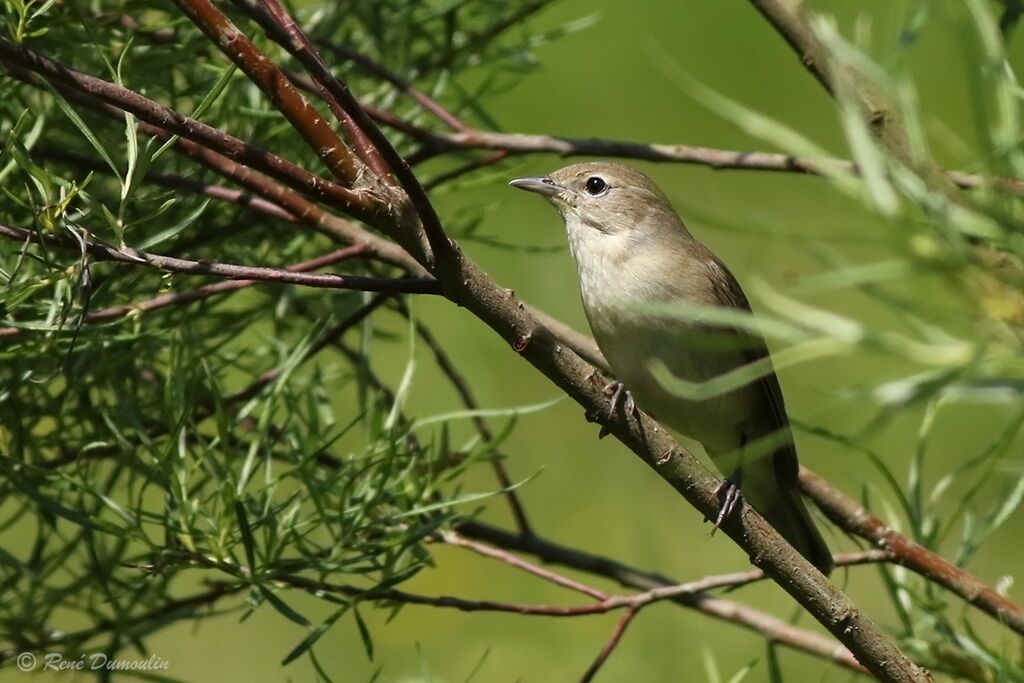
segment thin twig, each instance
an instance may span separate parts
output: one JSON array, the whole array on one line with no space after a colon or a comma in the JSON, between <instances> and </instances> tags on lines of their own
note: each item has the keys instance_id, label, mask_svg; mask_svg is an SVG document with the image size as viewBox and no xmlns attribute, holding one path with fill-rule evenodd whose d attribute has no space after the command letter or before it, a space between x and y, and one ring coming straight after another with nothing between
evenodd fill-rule
<instances>
[{"instance_id":1,"label":"thin twig","mask_svg":"<svg viewBox=\"0 0 1024 683\"><path fill-rule=\"evenodd\" d=\"M230 280L201 286L190 290L166 293L141 302L111 306L90 312L84 318L84 323L95 323L108 321L134 314L149 312L169 307L185 305L252 286L259 283L255 280ZM306 272L322 268L364 254L368 249L363 245L355 245L334 251L319 257L285 267L288 272ZM37 331L33 328L19 327L0 327L0 339L15 337Z\"/></svg>"},{"instance_id":2,"label":"thin twig","mask_svg":"<svg viewBox=\"0 0 1024 683\"><path fill-rule=\"evenodd\" d=\"M85 242L86 250L93 259L149 267L165 271L196 275L216 275L234 280L250 280L324 288L396 293L441 294L438 284L434 279L414 278L381 278L361 276L297 272L286 269L189 260L141 251L127 246L116 248L94 242ZM28 239L37 244L45 242L40 235L27 230L0 225L0 237L22 241ZM46 244L68 249L76 249L77 245L71 241L60 237L52 237L45 240Z\"/></svg>"},{"instance_id":3,"label":"thin twig","mask_svg":"<svg viewBox=\"0 0 1024 683\"><path fill-rule=\"evenodd\" d=\"M336 55L352 62L369 74L387 82L419 104L443 123L454 131L463 131L468 128L461 120L410 82L397 74L379 62L352 48L332 41L320 40L319 44Z\"/></svg>"},{"instance_id":4,"label":"thin twig","mask_svg":"<svg viewBox=\"0 0 1024 683\"><path fill-rule=\"evenodd\" d=\"M458 370L450 356L428 327L416 318L415 323L415 331L431 351L434 356L436 364L452 385L465 407L474 412L472 421L477 431L486 442L491 443L495 441L494 434L487 421L476 412L480 408L468 382ZM505 467L500 453L492 452L490 459L491 464L500 485L505 491L504 496L508 502L516 526L521 534L530 536L533 532L523 505L514 487L514 482ZM410 318L408 307L399 300L397 310L406 318Z\"/></svg>"},{"instance_id":5,"label":"thin twig","mask_svg":"<svg viewBox=\"0 0 1024 683\"><path fill-rule=\"evenodd\" d=\"M859 673L867 672L849 650L822 635L796 627L771 615L733 601L709 595L695 585L695 593L677 592L667 599L675 604L748 629L770 640L824 659ZM562 545L537 537L525 539L516 534L476 521L460 523L459 530L463 535L490 543L501 548L528 553L547 563L552 563L613 580L624 586L646 591L683 586L664 576L635 568L612 559ZM697 583L709 581L704 578Z\"/></svg>"},{"instance_id":6,"label":"thin twig","mask_svg":"<svg viewBox=\"0 0 1024 683\"><path fill-rule=\"evenodd\" d=\"M831 158L813 159L772 152L730 150L683 144L658 144L596 138L578 138L518 133L502 133L471 129L456 134L414 129L405 132L425 145L424 149L438 151L490 150L508 155L539 154L555 154L565 157L575 156L629 159L703 166L716 170L739 170L819 175L826 169L856 174L860 171L855 163L847 159ZM949 181L963 189L975 189L987 185L1024 195L1024 180L1012 178L994 178L958 171L946 171Z\"/></svg>"},{"instance_id":7,"label":"thin twig","mask_svg":"<svg viewBox=\"0 0 1024 683\"><path fill-rule=\"evenodd\" d=\"M31 83L30 74L36 74L56 86L61 86L81 93L121 110L134 114L139 120L167 130L171 133L211 149L234 161L259 170L303 193L329 202L334 206L360 219L373 220L380 208L375 199L364 191L350 189L308 171L272 153L168 108L127 88L84 73L4 39L0 39L0 61L8 65L8 74Z\"/></svg>"},{"instance_id":8,"label":"thin twig","mask_svg":"<svg viewBox=\"0 0 1024 683\"><path fill-rule=\"evenodd\" d=\"M620 641L626 629L640 610L640 606L631 606L623 615L617 623L609 639L604 645L599 653L593 662L580 679L580 683L589 683L594 677Z\"/></svg>"},{"instance_id":9,"label":"thin twig","mask_svg":"<svg viewBox=\"0 0 1024 683\"><path fill-rule=\"evenodd\" d=\"M499 561L522 570L558 585L581 593L600 601L608 600L610 596L602 591L528 562L506 551L489 546L469 539L453 531L447 531L440 534L440 538L445 543L468 549L479 554Z\"/></svg>"}]
</instances>

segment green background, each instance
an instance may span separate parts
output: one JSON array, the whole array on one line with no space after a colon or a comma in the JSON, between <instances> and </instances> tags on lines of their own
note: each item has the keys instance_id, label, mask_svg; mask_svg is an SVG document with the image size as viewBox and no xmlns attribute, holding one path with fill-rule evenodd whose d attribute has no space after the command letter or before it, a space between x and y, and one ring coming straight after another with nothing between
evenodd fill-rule
<instances>
[{"instance_id":1,"label":"green background","mask_svg":"<svg viewBox=\"0 0 1024 683\"><path fill-rule=\"evenodd\" d=\"M762 18L746 3L709 0L628 2L565 0L538 14L530 23L537 32L592 13L595 24L536 50L541 66L488 106L505 131L693 144L732 149L767 149L700 105L666 75L665 58L717 91L790 125L841 157L847 154L831 100ZM614 439L597 441L597 430L569 400L522 418L504 450L517 480L542 471L520 491L535 528L546 537L685 580L747 567L746 558L725 536L710 537L698 514ZM730 171L666 164L638 164L656 179L694 232L731 266L757 306L757 278L784 289L830 268L811 246L826 245L855 263L882 260L900 250L906 238L814 177ZM338 682L365 681L383 663L381 681L462 681L488 652L476 681L554 681L579 679L608 637L620 613L566 619L407 607L389 624L383 614L363 609L374 637L375 661L368 661L352 618L340 621L315 649L321 662ZM585 331L575 275L558 215L542 201L495 182L437 194L441 216L450 218L469 205L488 207L481 233L503 242L544 247L537 251L509 251L470 241L463 248L494 277L528 301ZM601 681L712 680L705 663L712 658L724 679L753 662L747 681L768 680L763 637L667 603L643 610L597 678ZM171 662L170 675L194 681L313 680L307 658L281 669L279 662L306 634L267 606L240 625L236 615L171 627L148 642L152 653ZM937 2L930 22L908 55L936 155L951 167L960 164L974 140L960 4ZM557 398L559 391L473 317L441 300L420 300L414 306L450 350L486 407L506 407ZM908 373L897 361L864 354L803 364L780 373L790 414L844 433L862 427L876 408L849 390ZM437 568L425 571L405 587L413 592L547 604L581 604L581 597L460 549L436 548ZM943 410L928 448L926 491L951 467L979 451L1008 418L1008 407L957 404ZM811 2L815 9L838 16L844 34L869 27L871 51L880 58L892 54L915 3L882 1L855 4L870 22L856 22L854 2ZM862 456L820 439L798 433L801 460L856 497L866 485L879 492L879 478ZM1024 518L1018 513L989 541L969 567L987 583L1021 571ZM922 411L905 410L867 443L902 477L915 447ZM456 398L421 348L408 413L426 415L458 407ZM874 567L837 572L834 578L877 623L897 625ZM880 326L892 323L871 300L841 289L804 295L804 300ZM850 674L811 657L781 649L781 661L788 680L846 680ZM777 587L766 582L730 596L784 618L796 617L801 610ZM955 310L955 293L939 281L924 278L896 283L902 292ZM375 362L381 375L394 383L401 377L408 346L381 344ZM550 155L519 161L509 175L543 174L567 162ZM332 610L308 596L294 595L291 603L314 622ZM494 499L484 517L506 525L509 521L503 501ZM494 489L482 467L466 485L469 490ZM937 319L968 339L976 332L952 316ZM828 527L825 535L836 549L853 549L852 542ZM984 616L971 621L998 643L999 630ZM1019 454L997 484L1006 485L1021 466ZM949 506L958 494L954 488L935 504ZM800 626L821 630L806 614L798 616ZM1016 62L1021 60L1019 39L1010 45ZM400 331L400 323L383 317L382 325ZM592 583L613 593L617 587L595 579ZM1024 597L1019 585L1009 592L1019 603ZM338 395L339 411L352 398Z\"/></svg>"}]
</instances>

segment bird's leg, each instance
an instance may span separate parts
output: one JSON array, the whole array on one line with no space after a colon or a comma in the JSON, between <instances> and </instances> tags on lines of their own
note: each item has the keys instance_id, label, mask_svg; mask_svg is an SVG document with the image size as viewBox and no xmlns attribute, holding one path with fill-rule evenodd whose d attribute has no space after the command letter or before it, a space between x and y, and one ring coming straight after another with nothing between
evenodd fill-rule
<instances>
[{"instance_id":1,"label":"bird's leg","mask_svg":"<svg viewBox=\"0 0 1024 683\"><path fill-rule=\"evenodd\" d=\"M740 487L741 477L741 470L737 469L733 474L724 479L715 491L715 495L722 498L722 503L713 528L711 533L712 537L727 517L729 516L742 496Z\"/></svg>"},{"instance_id":2,"label":"bird's leg","mask_svg":"<svg viewBox=\"0 0 1024 683\"><path fill-rule=\"evenodd\" d=\"M612 381L605 388L605 393L611 392L606 420L599 433L599 438L602 438L608 434L611 422L614 418L620 404L623 404L626 414L636 416L638 411L637 410L634 399L630 391L624 387L623 383L618 381Z\"/></svg>"}]
</instances>

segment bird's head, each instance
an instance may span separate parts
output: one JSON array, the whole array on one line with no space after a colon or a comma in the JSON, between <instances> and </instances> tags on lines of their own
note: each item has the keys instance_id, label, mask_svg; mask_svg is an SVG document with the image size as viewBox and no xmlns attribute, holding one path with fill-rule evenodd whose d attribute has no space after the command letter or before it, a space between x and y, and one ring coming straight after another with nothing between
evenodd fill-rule
<instances>
[{"instance_id":1,"label":"bird's head","mask_svg":"<svg viewBox=\"0 0 1024 683\"><path fill-rule=\"evenodd\" d=\"M593 230L606 235L619 235L640 231L682 228L681 223L664 193L642 172L620 164L608 162L585 162L564 167L547 176L518 178L509 182L512 186L543 195L560 211L571 234L575 230Z\"/></svg>"}]
</instances>

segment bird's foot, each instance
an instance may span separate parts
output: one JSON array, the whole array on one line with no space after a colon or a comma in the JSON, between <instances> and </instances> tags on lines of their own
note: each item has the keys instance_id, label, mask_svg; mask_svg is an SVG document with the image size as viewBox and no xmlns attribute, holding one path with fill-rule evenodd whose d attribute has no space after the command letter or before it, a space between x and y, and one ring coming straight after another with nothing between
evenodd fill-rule
<instances>
[{"instance_id":1,"label":"bird's foot","mask_svg":"<svg viewBox=\"0 0 1024 683\"><path fill-rule=\"evenodd\" d=\"M602 426L599 434L599 438L605 437L609 432L611 423L614 417L621 404L627 415L636 416L638 412L631 392L619 381L612 381L605 388L605 393L610 393L609 404L605 422Z\"/></svg>"},{"instance_id":2,"label":"bird's foot","mask_svg":"<svg viewBox=\"0 0 1024 683\"><path fill-rule=\"evenodd\" d=\"M713 528L711 532L712 537L733 510L742 497L740 486L740 471L739 470L723 480L716 490L715 494L723 500Z\"/></svg>"}]
</instances>

